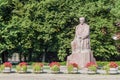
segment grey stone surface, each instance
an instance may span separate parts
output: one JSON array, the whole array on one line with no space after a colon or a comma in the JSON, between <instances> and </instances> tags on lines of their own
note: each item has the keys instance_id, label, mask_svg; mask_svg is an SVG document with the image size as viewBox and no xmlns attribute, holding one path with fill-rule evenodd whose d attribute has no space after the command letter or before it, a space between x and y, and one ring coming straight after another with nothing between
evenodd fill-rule
<instances>
[{"instance_id":1,"label":"grey stone surface","mask_svg":"<svg viewBox=\"0 0 120 80\"><path fill-rule=\"evenodd\" d=\"M95 75L81 74L50 74L46 73L40 74L29 73L25 74L11 73L9 74L0 74L0 80L120 80L120 75Z\"/></svg>"}]
</instances>

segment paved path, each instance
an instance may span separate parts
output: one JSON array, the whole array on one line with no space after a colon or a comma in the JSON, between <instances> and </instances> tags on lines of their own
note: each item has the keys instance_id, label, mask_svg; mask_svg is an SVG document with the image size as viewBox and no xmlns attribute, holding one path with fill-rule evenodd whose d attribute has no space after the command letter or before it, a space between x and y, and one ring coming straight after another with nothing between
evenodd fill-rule
<instances>
[{"instance_id":1,"label":"paved path","mask_svg":"<svg viewBox=\"0 0 120 80\"><path fill-rule=\"evenodd\" d=\"M43 74L34 74L32 73L28 74L30 73L26 74L20 74L16 73L12 73L10 74L0 74L0 80L120 80L120 75L94 75L80 74L47 74L49 73L45 74L47 73Z\"/></svg>"}]
</instances>

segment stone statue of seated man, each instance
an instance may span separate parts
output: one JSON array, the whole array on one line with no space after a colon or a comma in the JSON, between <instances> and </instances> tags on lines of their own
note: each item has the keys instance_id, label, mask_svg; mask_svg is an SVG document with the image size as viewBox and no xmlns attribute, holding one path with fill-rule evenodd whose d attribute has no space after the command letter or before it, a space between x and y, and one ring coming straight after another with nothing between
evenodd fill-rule
<instances>
[{"instance_id":1,"label":"stone statue of seated man","mask_svg":"<svg viewBox=\"0 0 120 80\"><path fill-rule=\"evenodd\" d=\"M79 18L80 24L76 26L75 35L74 39L71 43L72 50L72 54L71 55L67 57L67 64L72 63L77 63L79 66L84 68L87 63L90 62L95 62L95 60L93 56L93 54L91 50L90 43L90 38L89 33L90 35L90 29L88 28L90 28L88 24L85 23L85 19L86 18L83 17Z\"/></svg>"}]
</instances>

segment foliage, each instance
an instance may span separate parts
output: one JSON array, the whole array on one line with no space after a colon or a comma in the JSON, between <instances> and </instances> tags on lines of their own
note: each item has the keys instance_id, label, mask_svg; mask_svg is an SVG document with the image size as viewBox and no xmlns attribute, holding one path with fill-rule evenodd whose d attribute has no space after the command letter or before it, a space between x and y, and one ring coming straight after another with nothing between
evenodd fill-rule
<instances>
[{"instance_id":1,"label":"foliage","mask_svg":"<svg viewBox=\"0 0 120 80\"><path fill-rule=\"evenodd\" d=\"M27 66L22 66L22 67L19 65L17 65L16 68L17 72L23 71L26 72L27 70Z\"/></svg>"},{"instance_id":2,"label":"foliage","mask_svg":"<svg viewBox=\"0 0 120 80\"><path fill-rule=\"evenodd\" d=\"M0 71L1 73L4 69L4 65L0 65Z\"/></svg>"},{"instance_id":3,"label":"foliage","mask_svg":"<svg viewBox=\"0 0 120 80\"><path fill-rule=\"evenodd\" d=\"M94 71L95 71L96 73L97 69L95 66L91 66L87 68L89 69L87 70Z\"/></svg>"},{"instance_id":4,"label":"foliage","mask_svg":"<svg viewBox=\"0 0 120 80\"><path fill-rule=\"evenodd\" d=\"M56 65L53 66L49 68L53 71L60 71L60 67Z\"/></svg>"},{"instance_id":5,"label":"foliage","mask_svg":"<svg viewBox=\"0 0 120 80\"><path fill-rule=\"evenodd\" d=\"M104 68L102 69L106 70L107 73L107 75L110 69L109 65L106 65L102 67Z\"/></svg>"},{"instance_id":6,"label":"foliage","mask_svg":"<svg viewBox=\"0 0 120 80\"><path fill-rule=\"evenodd\" d=\"M103 66L108 64L110 62L104 61L97 61L97 65L100 67L104 67Z\"/></svg>"},{"instance_id":7,"label":"foliage","mask_svg":"<svg viewBox=\"0 0 120 80\"><path fill-rule=\"evenodd\" d=\"M104 68L102 69L106 70L107 74L109 72L110 68L118 68L118 64L115 62L110 62L102 67Z\"/></svg>"},{"instance_id":8,"label":"foliage","mask_svg":"<svg viewBox=\"0 0 120 80\"><path fill-rule=\"evenodd\" d=\"M118 67L118 70L120 70L120 67Z\"/></svg>"},{"instance_id":9,"label":"foliage","mask_svg":"<svg viewBox=\"0 0 120 80\"><path fill-rule=\"evenodd\" d=\"M57 62L51 62L49 65L51 70L54 71L60 71L60 64Z\"/></svg>"},{"instance_id":10,"label":"foliage","mask_svg":"<svg viewBox=\"0 0 120 80\"><path fill-rule=\"evenodd\" d=\"M33 66L33 70L36 71L41 71L43 67L43 64L41 63L34 63Z\"/></svg>"},{"instance_id":11,"label":"foliage","mask_svg":"<svg viewBox=\"0 0 120 80\"><path fill-rule=\"evenodd\" d=\"M97 64L93 63L94 62L91 62L87 63L85 67L89 69L87 70L93 71L97 71Z\"/></svg>"},{"instance_id":12,"label":"foliage","mask_svg":"<svg viewBox=\"0 0 120 80\"><path fill-rule=\"evenodd\" d=\"M120 6L119 7L120 2L117 0L67 0L1 0L0 3L0 53L4 53L2 52L7 51L11 54L14 52L18 52L19 53L25 57L29 57L29 60L37 59L38 61L42 60L42 55L45 55L49 61L55 58L58 59L55 57L46 56L49 55L49 54L53 56L55 54L52 54L53 52L58 56L59 60L63 61L65 60L67 55L71 54L71 48L70 43L73 39L74 38L75 26L79 23L78 18L82 16L85 16L88 24L90 25L91 35L90 33L91 41L91 47L97 60L115 60L119 55L115 45L115 41L113 41L111 37L117 30L117 29L114 24L116 21L120 21L120 10L119 12Z\"/></svg>"},{"instance_id":13,"label":"foliage","mask_svg":"<svg viewBox=\"0 0 120 80\"><path fill-rule=\"evenodd\" d=\"M78 65L79 64L74 63L70 63L67 65L67 69L68 73L70 73L75 70L73 69L76 68L77 72L79 68Z\"/></svg>"},{"instance_id":14,"label":"foliage","mask_svg":"<svg viewBox=\"0 0 120 80\"><path fill-rule=\"evenodd\" d=\"M26 72L27 70L27 63L26 62L22 62L20 63L16 66L16 68L17 72L22 71Z\"/></svg>"}]
</instances>

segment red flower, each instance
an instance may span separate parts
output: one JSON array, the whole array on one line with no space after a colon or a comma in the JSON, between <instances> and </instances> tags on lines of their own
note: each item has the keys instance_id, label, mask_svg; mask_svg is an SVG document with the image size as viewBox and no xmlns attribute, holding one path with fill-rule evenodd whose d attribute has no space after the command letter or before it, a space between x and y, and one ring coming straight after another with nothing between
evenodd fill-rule
<instances>
[{"instance_id":1,"label":"red flower","mask_svg":"<svg viewBox=\"0 0 120 80\"><path fill-rule=\"evenodd\" d=\"M59 66L60 68L60 66L59 62L53 62L48 65L51 67L53 67L55 65Z\"/></svg>"},{"instance_id":2,"label":"red flower","mask_svg":"<svg viewBox=\"0 0 120 80\"><path fill-rule=\"evenodd\" d=\"M3 65L6 67L12 67L12 64L9 62L5 62Z\"/></svg>"},{"instance_id":3,"label":"red flower","mask_svg":"<svg viewBox=\"0 0 120 80\"><path fill-rule=\"evenodd\" d=\"M91 62L87 63L85 67L87 68L93 66L97 67L97 66L94 62Z\"/></svg>"},{"instance_id":4,"label":"red flower","mask_svg":"<svg viewBox=\"0 0 120 80\"><path fill-rule=\"evenodd\" d=\"M76 68L78 68L78 64L74 63L69 63L68 66L71 65Z\"/></svg>"},{"instance_id":5,"label":"red flower","mask_svg":"<svg viewBox=\"0 0 120 80\"><path fill-rule=\"evenodd\" d=\"M110 62L109 65L110 68L114 68L118 67L118 64L114 62Z\"/></svg>"},{"instance_id":6,"label":"red flower","mask_svg":"<svg viewBox=\"0 0 120 80\"><path fill-rule=\"evenodd\" d=\"M22 67L23 66L27 66L27 63L26 62L22 62L18 64Z\"/></svg>"},{"instance_id":7,"label":"red flower","mask_svg":"<svg viewBox=\"0 0 120 80\"><path fill-rule=\"evenodd\" d=\"M39 65L41 67L43 67L43 63L42 63L36 62L38 63L34 63L34 66Z\"/></svg>"}]
</instances>

